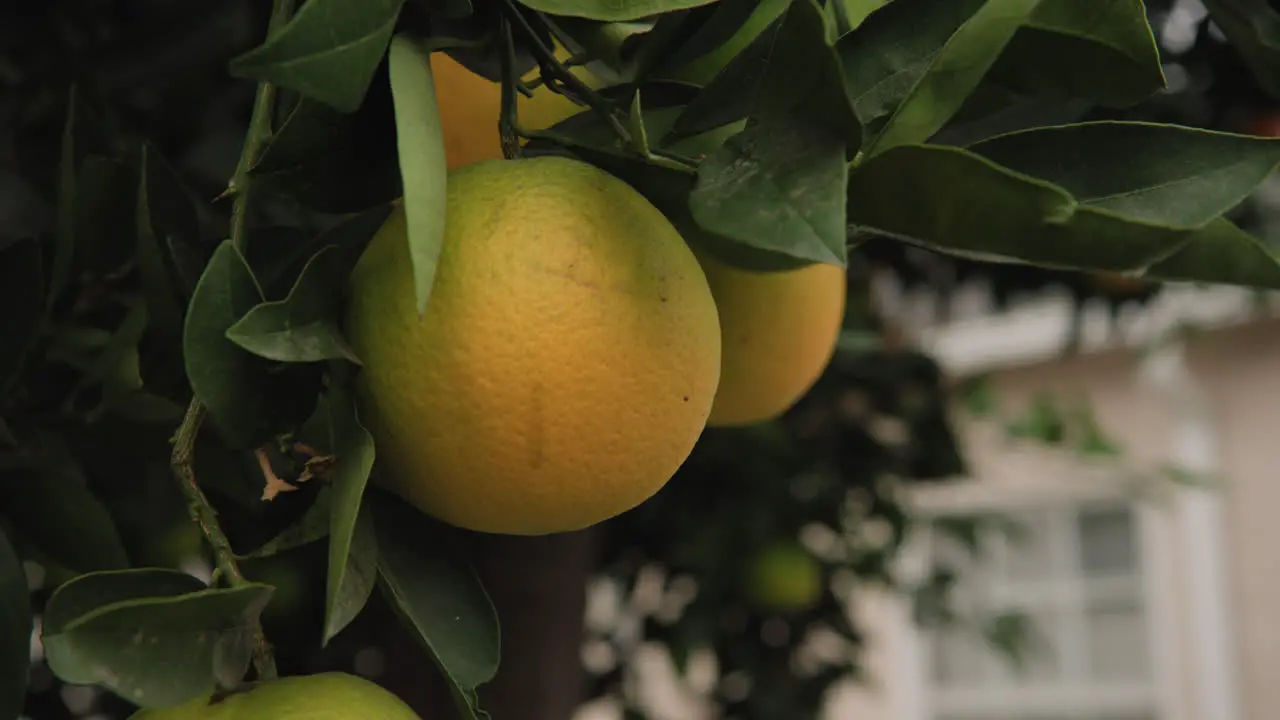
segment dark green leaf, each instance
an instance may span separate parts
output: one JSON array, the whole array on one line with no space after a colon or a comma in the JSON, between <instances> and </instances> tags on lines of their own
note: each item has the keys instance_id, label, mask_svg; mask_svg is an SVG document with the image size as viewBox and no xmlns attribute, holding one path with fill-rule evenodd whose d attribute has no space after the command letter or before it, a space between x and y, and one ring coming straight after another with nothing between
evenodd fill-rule
<instances>
[{"instance_id":1,"label":"dark green leaf","mask_svg":"<svg viewBox=\"0 0 1280 720\"><path fill-rule=\"evenodd\" d=\"M176 172L149 144L142 146L140 178L137 193L137 259L147 304L150 329L168 343L179 344L182 332L183 296L176 278L176 271L169 260L169 242L189 243L199 239L199 229L196 211L189 195L185 193L180 179Z\"/></svg>"},{"instance_id":2,"label":"dark green leaf","mask_svg":"<svg viewBox=\"0 0 1280 720\"><path fill-rule=\"evenodd\" d=\"M411 631L440 667L453 686L455 697L463 700L458 709L469 718L476 718L473 689L492 679L497 670L499 659L499 631L497 617L490 601L474 571L448 543L441 526L395 497L385 493L371 492L368 496L377 533L380 583L383 592Z\"/></svg>"},{"instance_id":3,"label":"dark green leaf","mask_svg":"<svg viewBox=\"0 0 1280 720\"><path fill-rule=\"evenodd\" d=\"M329 556L324 639L326 643L353 619L366 602L376 580L377 549L370 514L361 510L365 490L375 459L374 440L358 419L354 390L354 373L347 367L335 365L329 406L335 462L330 472L333 491L331 510Z\"/></svg>"},{"instance_id":4,"label":"dark green leaf","mask_svg":"<svg viewBox=\"0 0 1280 720\"><path fill-rule=\"evenodd\" d=\"M1142 0L1119 0L1101 3L1089 3L1076 0L1043 0L1027 25L1019 29L993 68L990 77L1024 94L1052 94L1075 98L1087 98L1109 106L1125 107L1138 103L1166 85L1157 48Z\"/></svg>"},{"instance_id":5,"label":"dark green leaf","mask_svg":"<svg viewBox=\"0 0 1280 720\"><path fill-rule=\"evenodd\" d=\"M784 253L794 258L844 265L846 258L845 196L848 177L845 139L824 127L811 125L800 117L786 116L760 122L728 140L723 147L709 155L699 168L697 185L689 197L689 206L696 223L705 230L762 250Z\"/></svg>"},{"instance_id":6,"label":"dark green leaf","mask_svg":"<svg viewBox=\"0 0 1280 720\"><path fill-rule=\"evenodd\" d=\"M84 474L64 443L55 435L42 435L25 444L32 453L30 462L0 471L0 514L9 520L19 537L58 563L74 571L110 570L127 567L128 559L115 525L108 511L90 489ZM75 528L75 533L68 533L67 528Z\"/></svg>"},{"instance_id":7,"label":"dark green leaf","mask_svg":"<svg viewBox=\"0 0 1280 720\"><path fill-rule=\"evenodd\" d=\"M280 32L259 47L234 59L231 64L231 72L238 77L271 82L328 104L343 112L354 112L361 104L393 31L403 0L309 0Z\"/></svg>"},{"instance_id":8,"label":"dark green leaf","mask_svg":"<svg viewBox=\"0 0 1280 720\"><path fill-rule=\"evenodd\" d=\"M269 406L271 377L265 360L250 354L226 338L227 330L262 300L262 294L244 259L230 241L223 241L208 264L192 296L185 322L183 343L185 364L192 391L206 406L220 433L234 447L245 448L257 446L276 430L274 420L277 416Z\"/></svg>"},{"instance_id":9,"label":"dark green leaf","mask_svg":"<svg viewBox=\"0 0 1280 720\"><path fill-rule=\"evenodd\" d=\"M330 523L332 489L330 485L323 485L316 494L312 503L301 517L251 553L239 557L246 560L269 557L315 542L328 536Z\"/></svg>"},{"instance_id":10,"label":"dark green leaf","mask_svg":"<svg viewBox=\"0 0 1280 720\"><path fill-rule=\"evenodd\" d=\"M0 252L0 307L4 308L0 315L0 397L2 397L21 371L28 352L40 328L44 312L45 293L40 242L33 238L17 241Z\"/></svg>"},{"instance_id":11,"label":"dark green leaf","mask_svg":"<svg viewBox=\"0 0 1280 720\"><path fill-rule=\"evenodd\" d=\"M781 20L776 20L773 25L765 29L721 70L688 105L672 125L670 139L693 136L746 118L756 104L761 91L761 84L767 74L774 45L782 24Z\"/></svg>"},{"instance_id":12,"label":"dark green leaf","mask_svg":"<svg viewBox=\"0 0 1280 720\"><path fill-rule=\"evenodd\" d=\"M1215 23L1229 39L1232 47L1244 60L1261 86L1274 97L1280 97L1280 12L1266 0L1203 0Z\"/></svg>"},{"instance_id":13,"label":"dark green leaf","mask_svg":"<svg viewBox=\"0 0 1280 720\"><path fill-rule=\"evenodd\" d=\"M1009 133L976 143L968 149L1003 166L1062 187L1084 205L1114 213L1128 219L1179 228L1198 228L1245 199L1280 162L1280 140L1241 136L1184 127L1134 122L1094 122Z\"/></svg>"},{"instance_id":14,"label":"dark green leaf","mask_svg":"<svg viewBox=\"0 0 1280 720\"><path fill-rule=\"evenodd\" d=\"M550 14L585 18L593 20L614 22L636 20L650 16L709 4L717 0L520 0L520 4L532 9Z\"/></svg>"},{"instance_id":15,"label":"dark green leaf","mask_svg":"<svg viewBox=\"0 0 1280 720\"><path fill-rule=\"evenodd\" d=\"M26 699L32 627L32 612L26 576L19 558L4 533L0 531L0 718L20 717Z\"/></svg>"},{"instance_id":16,"label":"dark green leaf","mask_svg":"<svg viewBox=\"0 0 1280 720\"><path fill-rule=\"evenodd\" d=\"M787 10L792 0L721 0L707 19L689 38L672 49L661 61L660 68L671 69L666 73L672 77L701 85L705 85L736 56L746 49L769 25Z\"/></svg>"},{"instance_id":17,"label":"dark green leaf","mask_svg":"<svg viewBox=\"0 0 1280 720\"><path fill-rule=\"evenodd\" d=\"M381 204L367 210L343 218L311 238L288 238L280 242L267 241L259 243L250 242L247 257L256 277L260 278L268 297L286 297L307 263L311 262L314 255L326 246L335 246L349 258L358 258L379 228L383 225L393 208L390 204Z\"/></svg>"},{"instance_id":18,"label":"dark green leaf","mask_svg":"<svg viewBox=\"0 0 1280 720\"><path fill-rule=\"evenodd\" d=\"M863 24L840 40L837 48L859 117L876 133L863 149L868 157L897 145L925 141L949 120L986 75L1017 30L1027 21L1041 0L894 0L870 15Z\"/></svg>"},{"instance_id":19,"label":"dark green leaf","mask_svg":"<svg viewBox=\"0 0 1280 720\"><path fill-rule=\"evenodd\" d=\"M429 300L444 236L446 198L446 162L443 132L437 106L435 87L427 51L407 36L399 35L392 39L388 57L390 81L395 107L399 164L404 190L404 208L410 255L415 283L416 305L419 313L424 311Z\"/></svg>"},{"instance_id":20,"label":"dark green leaf","mask_svg":"<svg viewBox=\"0 0 1280 720\"><path fill-rule=\"evenodd\" d=\"M81 116L81 105L74 85L69 93L67 117L64 122L60 148L54 248L49 276L48 305L52 306L61 293L70 276L71 267L75 252L76 214L76 182L82 143L77 142L84 120Z\"/></svg>"},{"instance_id":21,"label":"dark green leaf","mask_svg":"<svg viewBox=\"0 0 1280 720\"><path fill-rule=\"evenodd\" d=\"M4 418L0 416L0 445L11 447L18 447L18 442Z\"/></svg>"},{"instance_id":22,"label":"dark green leaf","mask_svg":"<svg viewBox=\"0 0 1280 720\"><path fill-rule=\"evenodd\" d=\"M251 656L253 625L273 593L269 586L255 584L229 589L209 589L182 572L147 569L82 575L61 586L50 599L44 616L43 639L49 666L64 682L100 685L142 707L167 707L242 681Z\"/></svg>"},{"instance_id":23,"label":"dark green leaf","mask_svg":"<svg viewBox=\"0 0 1280 720\"><path fill-rule=\"evenodd\" d=\"M283 301L265 302L257 305L227 330L227 338L246 350L267 359L283 362L314 362L331 359L345 359L359 363L339 329L339 316L343 285L353 259L334 245L320 250L304 268L288 297Z\"/></svg>"},{"instance_id":24,"label":"dark green leaf","mask_svg":"<svg viewBox=\"0 0 1280 720\"><path fill-rule=\"evenodd\" d=\"M132 169L121 162L104 156L92 155L83 160L76 180L75 237L75 256L72 267L73 273L86 271L98 274L106 274L115 272L132 260L137 251L136 218L138 181Z\"/></svg>"},{"instance_id":25,"label":"dark green leaf","mask_svg":"<svg viewBox=\"0 0 1280 720\"><path fill-rule=\"evenodd\" d=\"M1236 284L1269 289L1280 289L1280 259L1260 241L1224 218L1219 217L1197 231L1173 254L1151 265L1146 272L1146 276L1166 280L1191 280L1203 282Z\"/></svg>"}]
</instances>

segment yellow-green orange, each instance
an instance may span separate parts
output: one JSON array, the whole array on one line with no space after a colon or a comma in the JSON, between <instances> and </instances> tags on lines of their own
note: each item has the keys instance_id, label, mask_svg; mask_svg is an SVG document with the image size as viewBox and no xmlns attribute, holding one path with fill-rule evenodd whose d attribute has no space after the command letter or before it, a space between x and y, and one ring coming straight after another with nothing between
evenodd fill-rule
<instances>
[{"instance_id":1,"label":"yellow-green orange","mask_svg":"<svg viewBox=\"0 0 1280 720\"><path fill-rule=\"evenodd\" d=\"M787 612L795 612L809 609L820 597L824 586L820 563L802 546L794 542L779 542L766 547L753 556L748 565L745 588L749 602L763 609Z\"/></svg>"},{"instance_id":2,"label":"yellow-green orange","mask_svg":"<svg viewBox=\"0 0 1280 720\"><path fill-rule=\"evenodd\" d=\"M688 456L709 414L720 372L720 334L715 303L695 256L661 213L627 184L588 164L557 157L479 162L453 171L448 176L445 235L432 296L422 319L416 315L404 216L397 211L380 230L353 271L347 332L361 361L362 411L376 442L381 482L422 510L450 523L477 531L529 535L581 529L632 508L660 489Z\"/></svg>"},{"instance_id":3,"label":"yellow-green orange","mask_svg":"<svg viewBox=\"0 0 1280 720\"><path fill-rule=\"evenodd\" d=\"M451 169L476 162L503 157L498 129L501 103L500 84L474 73L442 51L431 54L431 63L445 143L447 166ZM517 95L517 107L520 124L527 129L544 129L585 109L562 95L540 86L531 96ZM575 73L586 80L590 79L585 70L575 67Z\"/></svg>"},{"instance_id":4,"label":"yellow-green orange","mask_svg":"<svg viewBox=\"0 0 1280 720\"><path fill-rule=\"evenodd\" d=\"M394 695L374 683L353 675L333 672L302 676L292 676L262 683L245 692L236 693L211 704L204 697L172 708L140 710L130 720L420 720L419 716Z\"/></svg>"},{"instance_id":5,"label":"yellow-green orange","mask_svg":"<svg viewBox=\"0 0 1280 720\"><path fill-rule=\"evenodd\" d=\"M722 333L723 359L721 378L709 422L713 426L741 426L772 419L784 413L811 388L832 358L843 320L847 291L846 271L837 265L813 264L790 270L763 272L736 268L701 252L699 258L718 307Z\"/></svg>"}]
</instances>

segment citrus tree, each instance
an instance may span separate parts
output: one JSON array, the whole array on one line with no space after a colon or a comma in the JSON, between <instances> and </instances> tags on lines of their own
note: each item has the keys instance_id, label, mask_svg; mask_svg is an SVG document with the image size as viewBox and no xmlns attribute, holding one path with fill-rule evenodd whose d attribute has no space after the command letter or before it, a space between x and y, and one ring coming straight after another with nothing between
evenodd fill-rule
<instances>
[{"instance_id":1,"label":"citrus tree","mask_svg":"<svg viewBox=\"0 0 1280 720\"><path fill-rule=\"evenodd\" d=\"M46 158L54 217L0 236L0 671L0 717L17 716L26 701L34 606L46 666L63 684L100 687L120 710L148 718L310 716L324 709L366 717L565 718L583 697L578 674L585 580L627 590L659 566L662 603L587 628L612 649L589 692L637 700L622 680L638 638L664 641L679 664L709 648L721 665L710 701L731 717L812 717L827 687L853 670L847 652L804 654L812 630L857 644L838 589L842 576L889 581L888 561L907 524L892 481L957 473L936 366L880 337L865 289L872 247L914 247L957 259L1276 289L1280 268L1268 248L1229 218L1280 159L1273 139L1121 117L1167 84L1144 4L1138 0L390 0L274 0L255 33L264 39L227 66L253 101L234 171L213 200L198 194L144 123L115 112L101 87L70 87L57 157ZM1264 2L1221 0L1208 9L1264 87L1274 81L1273 13ZM389 653L379 687L349 672L371 644ZM874 520L889 529L877 542L852 537ZM190 572L190 556L209 558L210 574Z\"/></svg>"}]
</instances>

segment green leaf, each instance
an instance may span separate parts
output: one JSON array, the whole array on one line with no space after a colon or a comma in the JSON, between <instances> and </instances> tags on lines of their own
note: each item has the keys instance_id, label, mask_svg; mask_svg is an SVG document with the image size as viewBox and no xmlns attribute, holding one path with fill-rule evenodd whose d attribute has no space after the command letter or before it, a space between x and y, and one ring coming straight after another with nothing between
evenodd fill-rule
<instances>
[{"instance_id":1,"label":"green leaf","mask_svg":"<svg viewBox=\"0 0 1280 720\"><path fill-rule=\"evenodd\" d=\"M371 514L362 510L362 501L375 458L374 439L359 421L354 393L354 373L346 367L336 365L329 404L335 462L330 472L333 489L331 512L324 640L325 644L353 619L367 601L376 580L377 549Z\"/></svg>"},{"instance_id":2,"label":"green leaf","mask_svg":"<svg viewBox=\"0 0 1280 720\"><path fill-rule=\"evenodd\" d=\"M704 230L762 250L778 252L800 259L844 265L846 258L845 200L848 177L845 139L825 128L814 126L797 116L766 120L729 139L722 148L709 155L699 167L697 183L688 200L694 220Z\"/></svg>"},{"instance_id":3,"label":"green leaf","mask_svg":"<svg viewBox=\"0 0 1280 720\"><path fill-rule=\"evenodd\" d=\"M986 75L1016 31L1028 20L1041 0L894 0L870 15L859 27L839 40L837 47L858 115L876 136L864 145L863 152L869 157L894 146L924 141L947 123Z\"/></svg>"},{"instance_id":4,"label":"green leaf","mask_svg":"<svg viewBox=\"0 0 1280 720\"><path fill-rule=\"evenodd\" d=\"M416 511L399 499L386 493L371 492L368 497L377 533L380 587L407 627L435 660L453 687L460 711L469 719L477 717L474 689L495 677L499 661L499 627L494 609L475 572L448 543L440 524Z\"/></svg>"},{"instance_id":5,"label":"green leaf","mask_svg":"<svg viewBox=\"0 0 1280 720\"><path fill-rule=\"evenodd\" d=\"M328 246L320 250L306 265L286 300L258 304L226 331L227 338L246 350L267 359L283 362L314 362L331 359L346 359L359 364L358 360L339 329L339 310L342 297L343 282L348 274L352 259L335 246Z\"/></svg>"},{"instance_id":6,"label":"green leaf","mask_svg":"<svg viewBox=\"0 0 1280 720\"><path fill-rule=\"evenodd\" d=\"M11 447L18 447L18 442L7 422L0 415L0 445Z\"/></svg>"},{"instance_id":7,"label":"green leaf","mask_svg":"<svg viewBox=\"0 0 1280 720\"><path fill-rule=\"evenodd\" d=\"M78 136L83 130L84 119L76 87L72 86L68 99L67 115L63 127L60 150L53 254L50 268L48 294L48 305L52 306L61 293L70 276L71 267L75 252L76 214L76 182L80 156L83 144Z\"/></svg>"},{"instance_id":8,"label":"green leaf","mask_svg":"<svg viewBox=\"0 0 1280 720\"><path fill-rule=\"evenodd\" d=\"M76 182L75 233L75 255L72 268L73 274L86 271L97 274L115 273L132 261L137 251L136 218L138 180L133 170L122 162L106 156L92 155L84 158Z\"/></svg>"},{"instance_id":9,"label":"green leaf","mask_svg":"<svg viewBox=\"0 0 1280 720\"><path fill-rule=\"evenodd\" d=\"M316 494L312 503L299 519L249 554L238 556L238 559L248 560L269 557L303 546L327 537L330 531L332 487L324 484Z\"/></svg>"},{"instance_id":10,"label":"green leaf","mask_svg":"<svg viewBox=\"0 0 1280 720\"><path fill-rule=\"evenodd\" d=\"M224 241L215 252L199 281L189 304L184 330L183 346L186 371L194 394L205 404L215 425L230 445L240 448L256 447L271 436L276 429L277 414L270 406L270 385L272 381L266 361L248 353L227 338L227 331L264 298L246 262L230 241Z\"/></svg>"},{"instance_id":11,"label":"green leaf","mask_svg":"<svg viewBox=\"0 0 1280 720\"><path fill-rule=\"evenodd\" d=\"M21 562L4 533L0 531L0 718L20 717L26 699L33 620L27 581Z\"/></svg>"},{"instance_id":12,"label":"green leaf","mask_svg":"<svg viewBox=\"0 0 1280 720\"><path fill-rule=\"evenodd\" d=\"M0 318L0 399L22 370L27 355L40 329L45 309L45 294L41 245L35 238L18 241L0 251Z\"/></svg>"},{"instance_id":13,"label":"green leaf","mask_svg":"<svg viewBox=\"0 0 1280 720\"><path fill-rule=\"evenodd\" d=\"M183 572L150 569L87 574L63 584L49 600L43 620L43 641L50 669L64 681L75 684L97 684L142 707L170 707L241 681L248 667L252 649L254 623L272 596L272 587L254 584L228 589L210 589Z\"/></svg>"},{"instance_id":14,"label":"green leaf","mask_svg":"<svg viewBox=\"0 0 1280 720\"><path fill-rule=\"evenodd\" d=\"M1280 97L1280 12L1266 0L1203 0L1213 20L1230 42L1232 47L1243 59L1260 85L1274 97Z\"/></svg>"},{"instance_id":15,"label":"green leaf","mask_svg":"<svg viewBox=\"0 0 1280 720\"><path fill-rule=\"evenodd\" d=\"M1236 284L1269 289L1280 289L1280 259L1262 242L1224 218L1219 217L1195 232L1177 251L1147 268L1145 276L1166 280L1191 280L1203 282Z\"/></svg>"},{"instance_id":16,"label":"green leaf","mask_svg":"<svg viewBox=\"0 0 1280 720\"><path fill-rule=\"evenodd\" d=\"M196 210L177 173L150 144L143 143L137 197L137 260L147 306L150 329L167 343L179 344L182 332L183 296L176 279L176 271L168 260L168 244L170 240L189 243L199 238L199 229Z\"/></svg>"},{"instance_id":17,"label":"green leaf","mask_svg":"<svg viewBox=\"0 0 1280 720\"><path fill-rule=\"evenodd\" d=\"M246 255L256 277L260 279L268 297L286 297L305 267L319 251L329 246L334 246L349 258L357 259L377 231L386 221L393 209L390 204L381 204L364 211L346 216L309 239L290 239L285 242L268 242L254 243L251 238Z\"/></svg>"},{"instance_id":18,"label":"green leaf","mask_svg":"<svg viewBox=\"0 0 1280 720\"><path fill-rule=\"evenodd\" d=\"M1086 98L1112 107L1127 107L1138 103L1165 86L1158 48L1149 25L1143 0L1119 0L1101 3L1083 3L1076 0L1043 0L1027 25L1019 29L991 71L991 77L1002 84L1024 94L1052 94L1074 98Z\"/></svg>"},{"instance_id":19,"label":"green leaf","mask_svg":"<svg viewBox=\"0 0 1280 720\"><path fill-rule=\"evenodd\" d=\"M781 21L777 21L761 32L743 51L736 55L702 90L687 106L673 124L666 142L703 133L747 118L761 93L761 84L767 73L773 48L781 28Z\"/></svg>"},{"instance_id":20,"label":"green leaf","mask_svg":"<svg viewBox=\"0 0 1280 720\"><path fill-rule=\"evenodd\" d=\"M127 567L128 557L114 522L104 505L93 493L81 468L61 439L53 435L40 435L23 444L31 456L30 462L0 470L0 515L7 518L20 538L58 563L74 571L112 570ZM66 528L75 528L75 533L68 533Z\"/></svg>"},{"instance_id":21,"label":"green leaf","mask_svg":"<svg viewBox=\"0 0 1280 720\"><path fill-rule=\"evenodd\" d=\"M537 11L557 15L586 18L592 20L613 22L637 20L650 16L707 5L717 0L519 0L520 4Z\"/></svg>"},{"instance_id":22,"label":"green leaf","mask_svg":"<svg viewBox=\"0 0 1280 720\"><path fill-rule=\"evenodd\" d=\"M1247 198L1280 162L1280 140L1230 134L1170 125L1107 121L1034 129L1006 134L975 143L968 150L1011 169L1059 185L1085 206L1108 211L1132 220L1181 228L1199 228Z\"/></svg>"},{"instance_id":23,"label":"green leaf","mask_svg":"<svg viewBox=\"0 0 1280 720\"><path fill-rule=\"evenodd\" d=\"M230 68L234 76L273 83L326 103L343 112L354 112L363 100L395 26L403 0L308 0L286 26L262 45L232 60Z\"/></svg>"},{"instance_id":24,"label":"green leaf","mask_svg":"<svg viewBox=\"0 0 1280 720\"><path fill-rule=\"evenodd\" d=\"M792 0L720 0L706 21L702 23L692 35L671 49L661 61L658 73L704 86L735 57L741 53L772 23L786 11Z\"/></svg>"},{"instance_id":25,"label":"green leaf","mask_svg":"<svg viewBox=\"0 0 1280 720\"><path fill-rule=\"evenodd\" d=\"M427 51L406 35L399 35L392 39L388 57L390 81L395 107L399 164L404 190L404 202L418 313L423 313L429 300L444 237L446 198L446 165L444 141L432 72Z\"/></svg>"}]
</instances>

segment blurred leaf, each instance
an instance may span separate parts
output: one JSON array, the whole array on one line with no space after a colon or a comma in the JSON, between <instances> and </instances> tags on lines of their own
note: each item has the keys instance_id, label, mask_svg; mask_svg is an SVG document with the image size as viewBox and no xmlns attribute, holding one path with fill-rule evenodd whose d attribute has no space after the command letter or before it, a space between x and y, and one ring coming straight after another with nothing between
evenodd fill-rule
<instances>
[{"instance_id":1,"label":"blurred leaf","mask_svg":"<svg viewBox=\"0 0 1280 720\"><path fill-rule=\"evenodd\" d=\"M385 493L373 492L368 495L377 535L381 589L403 621L439 666L453 687L460 711L469 719L478 716L473 689L495 677L499 661L499 627L494 609L474 571L449 544L437 522L421 514L398 498Z\"/></svg>"},{"instance_id":2,"label":"blurred leaf","mask_svg":"<svg viewBox=\"0 0 1280 720\"><path fill-rule=\"evenodd\" d=\"M136 217L138 181L132 169L118 160L100 155L91 155L82 162L76 181L75 230L75 252L72 267L73 279L76 272L103 274L113 273L132 260L137 250Z\"/></svg>"},{"instance_id":3,"label":"blurred leaf","mask_svg":"<svg viewBox=\"0 0 1280 720\"><path fill-rule=\"evenodd\" d=\"M51 307L59 296L70 276L71 266L75 251L76 213L76 182L79 163L78 153L82 153L81 144L77 142L77 132L82 130L81 106L76 88L73 84L68 98L67 115L64 122L60 148L54 247L49 276L48 299L47 305Z\"/></svg>"},{"instance_id":4,"label":"blurred leaf","mask_svg":"<svg viewBox=\"0 0 1280 720\"><path fill-rule=\"evenodd\" d=\"M50 597L43 620L43 640L50 669L67 683L100 685L142 707L169 707L213 691L217 686L230 687L242 680L251 658L253 625L272 595L272 587L254 584L228 589L211 589L183 572L149 569L87 574L65 583Z\"/></svg>"},{"instance_id":5,"label":"blurred leaf","mask_svg":"<svg viewBox=\"0 0 1280 720\"><path fill-rule=\"evenodd\" d=\"M38 240L32 238L18 241L0 251L0 307L4 308L0 315L0 399L21 371L28 352L41 326L44 310L45 294L41 246Z\"/></svg>"},{"instance_id":6,"label":"blurred leaf","mask_svg":"<svg viewBox=\"0 0 1280 720\"><path fill-rule=\"evenodd\" d=\"M1066 434L1066 421L1052 396L1042 392L1035 396L1023 417L1008 423L1006 430L1010 436L1015 438L1036 440L1049 445L1056 445L1062 443Z\"/></svg>"},{"instance_id":7,"label":"blurred leaf","mask_svg":"<svg viewBox=\"0 0 1280 720\"><path fill-rule=\"evenodd\" d=\"M8 519L22 540L29 543L58 563L76 571L110 570L128 567L128 559L116 527L108 511L90 489L83 471L66 446L56 435L41 435L26 447L32 454L32 462L0 470L0 515Z\"/></svg>"},{"instance_id":8,"label":"blurred leaf","mask_svg":"<svg viewBox=\"0 0 1280 720\"><path fill-rule=\"evenodd\" d=\"M1127 107L1138 103L1166 85L1158 48L1147 20L1145 4L1140 0L1120 0L1102 3L1083 3L1076 0L1043 0L1026 25L1019 29L993 68L991 78L1028 95L1052 93L1068 97L1092 99L1112 107Z\"/></svg>"},{"instance_id":9,"label":"blurred leaf","mask_svg":"<svg viewBox=\"0 0 1280 720\"><path fill-rule=\"evenodd\" d=\"M311 504L301 517L278 534L252 552L238 557L245 560L270 557L314 542L329 536L330 528L332 486L327 484L320 488Z\"/></svg>"},{"instance_id":10,"label":"blurred leaf","mask_svg":"<svg viewBox=\"0 0 1280 720\"><path fill-rule=\"evenodd\" d=\"M1144 276L1166 280L1191 280L1213 283L1232 283L1261 288L1280 289L1280 259L1261 241L1238 227L1227 219L1219 217L1197 231L1174 253L1148 267Z\"/></svg>"},{"instance_id":11,"label":"blurred leaf","mask_svg":"<svg viewBox=\"0 0 1280 720\"><path fill-rule=\"evenodd\" d=\"M1076 449L1082 455L1094 457L1118 457L1121 453L1121 449L1114 439L1107 435L1095 416L1092 406L1086 403L1075 410L1073 419L1078 435L1076 442Z\"/></svg>"},{"instance_id":12,"label":"blurred leaf","mask_svg":"<svg viewBox=\"0 0 1280 720\"><path fill-rule=\"evenodd\" d=\"M389 53L389 73L395 108L400 170L404 189L404 208L408 230L409 253L412 262L418 313L423 313L429 300L444 237L446 198L446 163L443 131L437 105L435 86L427 51L405 35L397 35L391 42Z\"/></svg>"},{"instance_id":13,"label":"blurred leaf","mask_svg":"<svg viewBox=\"0 0 1280 720\"><path fill-rule=\"evenodd\" d=\"M849 221L861 231L883 235L961 257L990 261L1021 262L1059 268L1114 270L1137 270L1171 257L1197 234L1191 230L1171 229L1125 219L1105 210L1078 204L1066 191L1043 180L1018 173L965 150L940 146L899 146L860 165L850 176ZM1214 264L1199 269L1180 262L1180 270L1221 279L1224 273L1258 257L1256 248L1245 243L1223 244L1218 251ZM1235 283L1264 276L1255 268L1235 278ZM1232 236L1202 234L1202 242ZM1159 200L1159 192L1152 192L1152 200Z\"/></svg>"},{"instance_id":14,"label":"blurred leaf","mask_svg":"<svg viewBox=\"0 0 1280 720\"><path fill-rule=\"evenodd\" d=\"M182 333L183 297L176 282L176 271L167 260L169 242L191 242L200 236L196 211L189 195L184 192L181 180L174 169L147 143L142 146L137 203L137 260L147 304L149 328L163 338L166 344L179 345Z\"/></svg>"},{"instance_id":15,"label":"blurred leaf","mask_svg":"<svg viewBox=\"0 0 1280 720\"><path fill-rule=\"evenodd\" d=\"M245 448L258 446L277 430L275 421L278 416L269 405L271 376L267 373L266 361L248 353L226 338L227 330L262 301L262 294L244 259L229 239L219 246L196 287L189 305L184 330L184 356L187 373L193 392L206 406L221 435L234 447Z\"/></svg>"},{"instance_id":16,"label":"blurred leaf","mask_svg":"<svg viewBox=\"0 0 1280 720\"><path fill-rule=\"evenodd\" d=\"M843 265L846 260L846 233L845 208L848 174L845 139L833 132L813 125L794 115L763 120L730 139L700 164L697 183L688 200L694 220L705 230L762 250L782 253L800 259Z\"/></svg>"},{"instance_id":17,"label":"blurred leaf","mask_svg":"<svg viewBox=\"0 0 1280 720\"><path fill-rule=\"evenodd\" d=\"M330 475L333 491L331 512L324 640L325 644L353 619L367 601L377 577L378 552L370 511L362 511L362 499L375 459L374 439L359 421L353 389L354 373L348 368L337 366L328 403L335 460Z\"/></svg>"},{"instance_id":18,"label":"blurred leaf","mask_svg":"<svg viewBox=\"0 0 1280 720\"><path fill-rule=\"evenodd\" d=\"M1017 30L1027 21L1042 0L894 0L868 16L862 25L840 39L837 48L859 117L874 136L863 144L868 158L895 146L925 141L953 116L986 75Z\"/></svg>"},{"instance_id":19,"label":"blurred leaf","mask_svg":"<svg viewBox=\"0 0 1280 720\"><path fill-rule=\"evenodd\" d=\"M587 18L593 20L612 22L638 20L649 16L706 5L717 0L519 0L520 4L537 11L558 15Z\"/></svg>"},{"instance_id":20,"label":"blurred leaf","mask_svg":"<svg viewBox=\"0 0 1280 720\"><path fill-rule=\"evenodd\" d=\"M331 359L346 359L358 364L358 359L339 330L339 315L345 279L352 260L334 245L322 249L307 263L286 300L258 304L226 331L227 338L246 350L267 359L283 362L314 362Z\"/></svg>"},{"instance_id":21,"label":"blurred leaf","mask_svg":"<svg viewBox=\"0 0 1280 720\"><path fill-rule=\"evenodd\" d=\"M1245 62L1260 85L1275 98L1280 98L1280 12L1266 0L1203 0L1213 20Z\"/></svg>"},{"instance_id":22,"label":"blurred leaf","mask_svg":"<svg viewBox=\"0 0 1280 720\"><path fill-rule=\"evenodd\" d=\"M27 580L20 560L4 533L0 531L0 718L20 717L26 698L33 622Z\"/></svg>"},{"instance_id":23,"label":"blurred leaf","mask_svg":"<svg viewBox=\"0 0 1280 720\"><path fill-rule=\"evenodd\" d=\"M230 72L237 77L270 82L326 103L343 112L354 112L361 104L393 31L404 0L309 0L283 29L260 46L232 60Z\"/></svg>"},{"instance_id":24,"label":"blurred leaf","mask_svg":"<svg viewBox=\"0 0 1280 720\"><path fill-rule=\"evenodd\" d=\"M9 426L2 416L0 419L0 445L11 447L17 447L18 443Z\"/></svg>"},{"instance_id":25,"label":"blurred leaf","mask_svg":"<svg viewBox=\"0 0 1280 720\"><path fill-rule=\"evenodd\" d=\"M1104 121L1035 129L1001 135L970 145L969 150L1005 167L1062 187L1083 205L1114 213L1126 219L1180 228L1199 228L1240 203L1280 164L1280 140L1230 134L1177 126L1137 122L1114 122Z\"/></svg>"}]
</instances>

